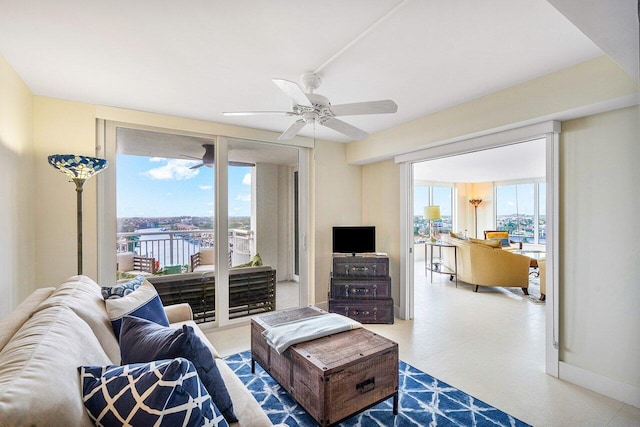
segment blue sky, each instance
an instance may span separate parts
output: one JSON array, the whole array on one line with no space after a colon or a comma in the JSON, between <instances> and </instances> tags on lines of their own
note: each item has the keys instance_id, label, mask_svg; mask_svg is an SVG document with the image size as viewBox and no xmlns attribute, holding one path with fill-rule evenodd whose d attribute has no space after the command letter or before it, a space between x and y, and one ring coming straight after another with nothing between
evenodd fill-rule
<instances>
[{"instance_id":1,"label":"blue sky","mask_svg":"<svg viewBox=\"0 0 640 427\"><path fill-rule=\"evenodd\" d=\"M118 218L127 217L192 216L214 216L214 169L206 167L191 170L190 167L200 162L195 160L170 159L125 155L117 155L117 214ZM250 216L251 203L250 200L251 192L250 177L252 167L229 167L229 216Z\"/></svg>"}]
</instances>

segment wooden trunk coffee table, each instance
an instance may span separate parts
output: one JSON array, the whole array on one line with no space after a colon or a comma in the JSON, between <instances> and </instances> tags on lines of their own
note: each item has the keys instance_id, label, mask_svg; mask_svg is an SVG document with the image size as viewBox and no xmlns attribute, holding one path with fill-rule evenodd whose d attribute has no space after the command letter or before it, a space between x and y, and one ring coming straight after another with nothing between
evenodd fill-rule
<instances>
[{"instance_id":1,"label":"wooden trunk coffee table","mask_svg":"<svg viewBox=\"0 0 640 427\"><path fill-rule=\"evenodd\" d=\"M280 354L268 344L262 334L265 329L287 322L325 314L327 313L312 306L280 311L254 317L251 322L251 338L252 372L255 372L255 362L259 363L321 426L333 425L350 416L393 396L393 414L398 414L398 344L363 328L356 329L293 345Z\"/></svg>"}]
</instances>

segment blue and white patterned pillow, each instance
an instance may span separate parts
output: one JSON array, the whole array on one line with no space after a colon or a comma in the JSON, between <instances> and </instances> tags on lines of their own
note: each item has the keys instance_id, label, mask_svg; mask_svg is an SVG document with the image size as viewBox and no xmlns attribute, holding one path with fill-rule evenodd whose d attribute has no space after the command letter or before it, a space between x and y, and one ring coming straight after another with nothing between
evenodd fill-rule
<instances>
[{"instance_id":1,"label":"blue and white patterned pillow","mask_svg":"<svg viewBox=\"0 0 640 427\"><path fill-rule=\"evenodd\" d=\"M211 426L228 427L228 424L215 406L200 379L193 364L186 359L177 358L170 360L164 360L141 364L102 367L98 366L79 367L83 402L92 420L97 424L105 427L126 425L141 426Z\"/></svg>"},{"instance_id":2,"label":"blue and white patterned pillow","mask_svg":"<svg viewBox=\"0 0 640 427\"><path fill-rule=\"evenodd\" d=\"M143 280L143 283L134 291L120 298L110 298L105 300L105 306L113 327L116 337L119 341L120 330L123 317L129 315L149 320L164 326L169 326L169 322L160 298L154 286L148 280Z\"/></svg>"},{"instance_id":3,"label":"blue and white patterned pillow","mask_svg":"<svg viewBox=\"0 0 640 427\"><path fill-rule=\"evenodd\" d=\"M124 297L139 288L145 280L145 276L137 276L135 278L125 282L117 284L111 287L102 287L101 290L102 296L104 300Z\"/></svg>"}]
</instances>

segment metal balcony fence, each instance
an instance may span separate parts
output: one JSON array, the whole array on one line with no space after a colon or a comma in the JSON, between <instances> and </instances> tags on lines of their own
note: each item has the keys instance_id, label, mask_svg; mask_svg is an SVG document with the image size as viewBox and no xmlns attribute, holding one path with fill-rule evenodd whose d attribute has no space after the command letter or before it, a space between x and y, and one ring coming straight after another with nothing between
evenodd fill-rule
<instances>
[{"instance_id":1,"label":"metal balcony fence","mask_svg":"<svg viewBox=\"0 0 640 427\"><path fill-rule=\"evenodd\" d=\"M162 271L172 269L173 272L187 272L191 256L204 248L214 247L215 237L215 230L161 230L159 231L145 231L121 233L117 233L117 253L131 252L140 257L154 258L156 265L156 270ZM230 229L228 233L229 237L229 266L243 264L251 260L251 249L254 232L250 230ZM181 267L181 271L173 271L179 266Z\"/></svg>"}]
</instances>

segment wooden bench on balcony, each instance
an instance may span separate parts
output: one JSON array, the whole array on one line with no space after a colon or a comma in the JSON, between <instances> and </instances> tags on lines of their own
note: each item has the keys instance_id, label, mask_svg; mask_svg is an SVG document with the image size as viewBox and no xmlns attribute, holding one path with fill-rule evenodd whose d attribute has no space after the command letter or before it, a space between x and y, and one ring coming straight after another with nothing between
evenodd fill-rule
<instances>
[{"instance_id":1,"label":"wooden bench on balcony","mask_svg":"<svg viewBox=\"0 0 640 427\"><path fill-rule=\"evenodd\" d=\"M276 271L269 266L259 266L229 269L229 317L234 318L274 311L276 306ZM189 303L194 314L194 321L202 322L215 320L215 276L212 271L207 273L190 273L175 275L155 276L148 279L155 287L164 305L183 303Z\"/></svg>"},{"instance_id":2,"label":"wooden bench on balcony","mask_svg":"<svg viewBox=\"0 0 640 427\"><path fill-rule=\"evenodd\" d=\"M201 248L199 252L197 252L190 257L190 266L192 272L211 272L215 271L215 248Z\"/></svg>"},{"instance_id":3,"label":"wooden bench on balcony","mask_svg":"<svg viewBox=\"0 0 640 427\"><path fill-rule=\"evenodd\" d=\"M117 271L127 274L134 275L152 275L156 273L156 265L155 258L151 257L142 257L136 255L132 252L117 253Z\"/></svg>"}]
</instances>

